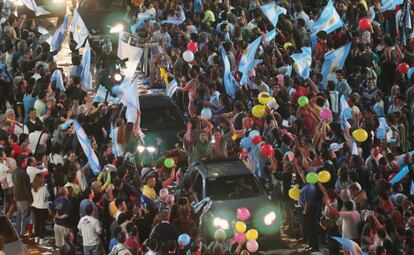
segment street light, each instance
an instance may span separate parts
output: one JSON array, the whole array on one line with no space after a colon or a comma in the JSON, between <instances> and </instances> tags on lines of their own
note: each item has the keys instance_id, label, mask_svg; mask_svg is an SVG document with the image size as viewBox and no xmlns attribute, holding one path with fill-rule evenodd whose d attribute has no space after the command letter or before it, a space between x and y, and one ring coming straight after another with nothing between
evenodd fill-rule
<instances>
[{"instance_id":1,"label":"street light","mask_svg":"<svg viewBox=\"0 0 414 255\"><path fill-rule=\"evenodd\" d=\"M108 32L113 33L119 33L123 31L124 29L124 28L123 24L116 24L115 26L111 27L110 26L110 31Z\"/></svg>"}]
</instances>

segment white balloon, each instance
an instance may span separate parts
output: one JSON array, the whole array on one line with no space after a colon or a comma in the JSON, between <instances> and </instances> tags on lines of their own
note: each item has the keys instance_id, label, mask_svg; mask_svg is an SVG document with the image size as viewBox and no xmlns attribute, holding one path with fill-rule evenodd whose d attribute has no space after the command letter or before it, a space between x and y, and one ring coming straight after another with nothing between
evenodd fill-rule
<instances>
[{"instance_id":1,"label":"white balloon","mask_svg":"<svg viewBox=\"0 0 414 255\"><path fill-rule=\"evenodd\" d=\"M209 120L212 118L212 112L210 108L203 108L200 115L204 118L204 119Z\"/></svg>"},{"instance_id":2,"label":"white balloon","mask_svg":"<svg viewBox=\"0 0 414 255\"><path fill-rule=\"evenodd\" d=\"M194 60L194 56L193 52L192 52L188 50L184 52L183 55L183 59L188 63L192 62Z\"/></svg>"}]
</instances>

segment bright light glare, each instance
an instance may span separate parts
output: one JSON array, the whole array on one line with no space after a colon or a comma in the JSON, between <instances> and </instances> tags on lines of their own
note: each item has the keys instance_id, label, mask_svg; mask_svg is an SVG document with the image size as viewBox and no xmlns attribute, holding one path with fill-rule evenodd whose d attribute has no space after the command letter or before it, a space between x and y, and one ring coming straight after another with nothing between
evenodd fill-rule
<instances>
[{"instance_id":1,"label":"bright light glare","mask_svg":"<svg viewBox=\"0 0 414 255\"><path fill-rule=\"evenodd\" d=\"M64 0L53 0L54 5L55 4L59 4L64 2Z\"/></svg>"},{"instance_id":2,"label":"bright light glare","mask_svg":"<svg viewBox=\"0 0 414 255\"><path fill-rule=\"evenodd\" d=\"M272 224L276 218L276 216L275 212L271 212L267 214L264 217L264 221L265 225L269 225L268 226Z\"/></svg>"},{"instance_id":3,"label":"bright light glare","mask_svg":"<svg viewBox=\"0 0 414 255\"><path fill-rule=\"evenodd\" d=\"M156 148L151 146L152 147L150 147L145 148L149 151L147 152L154 153L156 150Z\"/></svg>"},{"instance_id":4,"label":"bright light glare","mask_svg":"<svg viewBox=\"0 0 414 255\"><path fill-rule=\"evenodd\" d=\"M123 24L118 24L116 25L112 27L111 27L109 32L112 33L119 33L123 31L124 29L124 28Z\"/></svg>"},{"instance_id":5,"label":"bright light glare","mask_svg":"<svg viewBox=\"0 0 414 255\"><path fill-rule=\"evenodd\" d=\"M220 229L227 230L229 227L229 222L228 224L227 220L217 217L213 219L213 225L217 228L222 228Z\"/></svg>"},{"instance_id":6,"label":"bright light glare","mask_svg":"<svg viewBox=\"0 0 414 255\"><path fill-rule=\"evenodd\" d=\"M141 153L145 150L145 147L140 145L137 146L137 150L140 154Z\"/></svg>"},{"instance_id":7,"label":"bright light glare","mask_svg":"<svg viewBox=\"0 0 414 255\"><path fill-rule=\"evenodd\" d=\"M118 82L122 80L122 75L117 73L117 74L114 75L114 80Z\"/></svg>"}]
</instances>

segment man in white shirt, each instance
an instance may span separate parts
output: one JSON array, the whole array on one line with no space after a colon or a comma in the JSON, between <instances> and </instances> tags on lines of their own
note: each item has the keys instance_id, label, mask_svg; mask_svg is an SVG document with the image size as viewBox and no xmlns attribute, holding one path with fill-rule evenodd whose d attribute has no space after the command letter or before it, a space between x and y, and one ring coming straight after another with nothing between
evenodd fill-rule
<instances>
[{"instance_id":1,"label":"man in white shirt","mask_svg":"<svg viewBox=\"0 0 414 255\"><path fill-rule=\"evenodd\" d=\"M29 134L29 137L28 137L30 145L31 153L33 154L38 153L42 153L46 145L49 138L49 134L41 131L41 127L37 127L37 130ZM36 150L36 146L37 148L37 153Z\"/></svg>"},{"instance_id":2,"label":"man in white shirt","mask_svg":"<svg viewBox=\"0 0 414 255\"><path fill-rule=\"evenodd\" d=\"M30 183L33 183L33 181L36 175L39 173L46 176L48 174L48 170L45 166L47 165L47 156L44 157L44 162L42 162L42 166L40 167L38 167L38 162L35 157L29 157L27 162L28 164L26 171L29 176L30 180Z\"/></svg>"},{"instance_id":3,"label":"man in white shirt","mask_svg":"<svg viewBox=\"0 0 414 255\"><path fill-rule=\"evenodd\" d=\"M3 189L5 201L5 211L8 218L11 218L14 212L13 186L12 169L7 162L7 157L5 152L4 154L3 148L0 148L0 184L2 189Z\"/></svg>"},{"instance_id":4,"label":"man in white shirt","mask_svg":"<svg viewBox=\"0 0 414 255\"><path fill-rule=\"evenodd\" d=\"M94 209L90 203L85 209L86 215L79 220L78 227L82 236L83 242L83 254L95 255L99 255L103 254L103 247L99 236L103 234L103 230L100 223L97 219L92 216Z\"/></svg>"}]
</instances>

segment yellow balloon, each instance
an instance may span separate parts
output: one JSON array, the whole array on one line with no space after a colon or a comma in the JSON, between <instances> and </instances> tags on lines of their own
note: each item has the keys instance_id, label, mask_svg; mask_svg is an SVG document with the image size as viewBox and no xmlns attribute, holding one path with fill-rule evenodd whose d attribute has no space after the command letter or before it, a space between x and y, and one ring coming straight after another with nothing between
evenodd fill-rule
<instances>
[{"instance_id":1,"label":"yellow balloon","mask_svg":"<svg viewBox=\"0 0 414 255\"><path fill-rule=\"evenodd\" d=\"M258 96L258 100L260 104L266 105L274 98L267 92L260 92Z\"/></svg>"},{"instance_id":2,"label":"yellow balloon","mask_svg":"<svg viewBox=\"0 0 414 255\"><path fill-rule=\"evenodd\" d=\"M353 130L352 134L354 138L357 142L365 142L368 138L368 133L363 129L358 129L354 131Z\"/></svg>"},{"instance_id":3,"label":"yellow balloon","mask_svg":"<svg viewBox=\"0 0 414 255\"><path fill-rule=\"evenodd\" d=\"M249 240L257 240L257 239L259 235L258 231L255 229L251 229L247 231L246 234L246 239Z\"/></svg>"},{"instance_id":4,"label":"yellow balloon","mask_svg":"<svg viewBox=\"0 0 414 255\"><path fill-rule=\"evenodd\" d=\"M318 173L318 181L321 183L326 183L330 181L331 177L330 172L326 171L328 170L324 170Z\"/></svg>"},{"instance_id":5,"label":"yellow balloon","mask_svg":"<svg viewBox=\"0 0 414 255\"><path fill-rule=\"evenodd\" d=\"M290 198L297 201L299 198L300 194L300 190L297 186L293 186L289 191L288 194Z\"/></svg>"},{"instance_id":6,"label":"yellow balloon","mask_svg":"<svg viewBox=\"0 0 414 255\"><path fill-rule=\"evenodd\" d=\"M244 233L246 231L247 227L245 223L240 221L237 221L235 224L235 228L236 232L240 233Z\"/></svg>"},{"instance_id":7,"label":"yellow balloon","mask_svg":"<svg viewBox=\"0 0 414 255\"><path fill-rule=\"evenodd\" d=\"M258 118L262 118L265 114L266 110L265 106L261 105L255 105L252 109L252 113L254 117Z\"/></svg>"},{"instance_id":8,"label":"yellow balloon","mask_svg":"<svg viewBox=\"0 0 414 255\"><path fill-rule=\"evenodd\" d=\"M235 141L237 140L238 136L236 133L233 133L231 137L232 140Z\"/></svg>"},{"instance_id":9,"label":"yellow balloon","mask_svg":"<svg viewBox=\"0 0 414 255\"><path fill-rule=\"evenodd\" d=\"M289 42L286 42L283 47L285 49L283 50L287 50L289 47L293 46L293 44Z\"/></svg>"}]
</instances>

